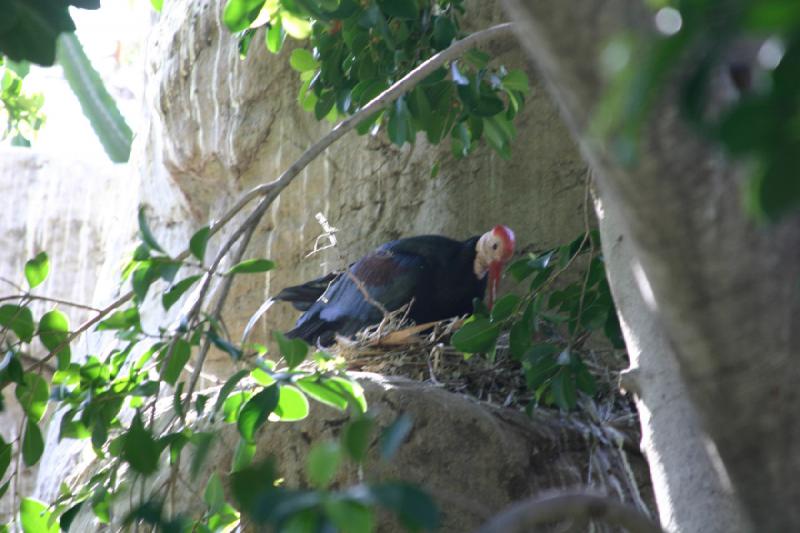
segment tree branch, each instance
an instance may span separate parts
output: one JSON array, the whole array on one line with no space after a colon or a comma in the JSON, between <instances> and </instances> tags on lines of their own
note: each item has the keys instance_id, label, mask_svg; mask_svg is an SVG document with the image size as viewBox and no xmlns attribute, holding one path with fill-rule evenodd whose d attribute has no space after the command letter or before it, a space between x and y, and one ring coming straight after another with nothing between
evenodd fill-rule
<instances>
[{"instance_id":1,"label":"tree branch","mask_svg":"<svg viewBox=\"0 0 800 533\"><path fill-rule=\"evenodd\" d=\"M601 520L607 523L622 527L633 533L663 533L662 528L648 517L637 510L609 497L599 495L576 492L574 493L557 493L533 498L516 503L481 527L474 533L520 533L529 531L536 526L541 526L549 523L567 520L579 521Z\"/></svg>"}]
</instances>

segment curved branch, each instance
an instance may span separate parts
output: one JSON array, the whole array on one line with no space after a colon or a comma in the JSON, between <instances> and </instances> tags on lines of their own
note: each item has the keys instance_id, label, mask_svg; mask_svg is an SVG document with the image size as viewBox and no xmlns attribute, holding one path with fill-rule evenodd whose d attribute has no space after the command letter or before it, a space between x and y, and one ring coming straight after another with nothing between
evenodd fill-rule
<instances>
[{"instance_id":1,"label":"curved branch","mask_svg":"<svg viewBox=\"0 0 800 533\"><path fill-rule=\"evenodd\" d=\"M634 533L664 533L662 528L641 512L616 500L600 495L576 492L574 493L559 493L536 497L514 504L478 529L475 533L506 533L527 532L536 526L540 526L553 522L567 520L579 521L600 520L623 528Z\"/></svg>"}]
</instances>

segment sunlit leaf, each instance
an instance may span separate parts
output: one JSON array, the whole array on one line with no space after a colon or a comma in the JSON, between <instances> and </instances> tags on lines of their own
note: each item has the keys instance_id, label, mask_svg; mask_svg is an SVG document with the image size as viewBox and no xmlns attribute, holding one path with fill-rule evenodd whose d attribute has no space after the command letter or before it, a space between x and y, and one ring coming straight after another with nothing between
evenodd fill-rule
<instances>
[{"instance_id":1,"label":"sunlit leaf","mask_svg":"<svg viewBox=\"0 0 800 533\"><path fill-rule=\"evenodd\" d=\"M227 275L231 275L241 273L260 273L269 271L275 268L275 262L265 259L249 259L241 262L231 268L227 273Z\"/></svg>"},{"instance_id":2,"label":"sunlit leaf","mask_svg":"<svg viewBox=\"0 0 800 533\"><path fill-rule=\"evenodd\" d=\"M52 310L42 316L38 329L38 335L41 342L48 350L53 351L64 345L57 353L58 369L63 370L68 366L71 356L71 351L69 345L65 344L69 336L69 325L67 316L59 310Z\"/></svg>"},{"instance_id":3,"label":"sunlit leaf","mask_svg":"<svg viewBox=\"0 0 800 533\"><path fill-rule=\"evenodd\" d=\"M59 525L55 520L51 520L51 514L48 509L47 505L33 498L23 498L20 504L20 524L24 533L59 533Z\"/></svg>"},{"instance_id":4,"label":"sunlit leaf","mask_svg":"<svg viewBox=\"0 0 800 533\"><path fill-rule=\"evenodd\" d=\"M17 336L21 340L27 343L31 342L35 329L35 325L33 315L29 308L22 306L12 304L0 305L0 326L11 329Z\"/></svg>"},{"instance_id":5,"label":"sunlit leaf","mask_svg":"<svg viewBox=\"0 0 800 533\"><path fill-rule=\"evenodd\" d=\"M49 261L48 256L45 252L41 252L34 257L34 258L27 261L24 268L25 276L30 288L32 289L41 284L46 279L49 272Z\"/></svg>"},{"instance_id":6,"label":"sunlit leaf","mask_svg":"<svg viewBox=\"0 0 800 533\"><path fill-rule=\"evenodd\" d=\"M285 422L298 421L306 418L309 413L309 404L306 396L295 387L288 385L281 385L279 402L274 411L279 420Z\"/></svg>"}]
</instances>

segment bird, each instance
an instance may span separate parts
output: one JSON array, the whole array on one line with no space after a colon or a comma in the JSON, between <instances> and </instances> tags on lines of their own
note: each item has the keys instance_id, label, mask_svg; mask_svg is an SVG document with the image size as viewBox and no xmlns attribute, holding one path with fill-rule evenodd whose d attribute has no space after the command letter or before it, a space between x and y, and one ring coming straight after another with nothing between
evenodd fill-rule
<instances>
[{"instance_id":1,"label":"bird","mask_svg":"<svg viewBox=\"0 0 800 533\"><path fill-rule=\"evenodd\" d=\"M496 225L489 232L461 241L438 235L422 235L394 240L383 244L342 271L330 273L302 284L284 288L273 299L288 302L303 313L286 336L290 338L300 338L311 344L328 347L338 336L351 337L364 328L379 323L387 312L391 312L411 303L407 316L417 325L472 313L474 298L483 299L488 285L487 307L492 307L504 266L514 254L515 236L511 229L503 225Z\"/></svg>"}]
</instances>

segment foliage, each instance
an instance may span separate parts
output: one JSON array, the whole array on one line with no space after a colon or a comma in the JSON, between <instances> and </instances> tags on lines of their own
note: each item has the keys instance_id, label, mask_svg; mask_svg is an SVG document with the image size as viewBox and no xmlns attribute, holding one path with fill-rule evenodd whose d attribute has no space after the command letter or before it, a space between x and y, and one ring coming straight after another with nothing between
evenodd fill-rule
<instances>
[{"instance_id":1,"label":"foliage","mask_svg":"<svg viewBox=\"0 0 800 533\"><path fill-rule=\"evenodd\" d=\"M606 277L603 259L599 251L599 237L596 230L591 230L565 245L536 254L530 253L509 265L507 272L519 283L527 282L523 296L509 294L499 299L490 313L481 302L476 302L475 312L451 338L452 345L466 354L485 353L493 359L501 333L508 333L509 355L520 363L528 388L533 392L535 402L570 409L576 406L579 391L591 396L596 392L596 382L581 358L582 346L594 332L602 332L614 348L624 348L614 305ZM586 264L585 268L576 274L577 264Z\"/></svg>"},{"instance_id":2,"label":"foliage","mask_svg":"<svg viewBox=\"0 0 800 533\"><path fill-rule=\"evenodd\" d=\"M635 162L639 134L653 104L664 89L663 79L689 55L692 59L691 67L680 90L682 112L701 134L721 144L732 156L744 158L751 166L750 178L745 190L745 202L750 212L760 218L776 219L800 205L800 182L793 159L800 147L795 125L800 121L800 102L796 97L800 87L800 4L793 0L651 0L657 21L666 17L674 22L664 27L661 35L644 44L625 36L611 43L604 54L613 77L613 86L597 118L597 128L611 137L613 149L618 158L631 164ZM712 74L720 68L727 72L740 91L740 98L720 113L710 114L706 110ZM762 42L759 53L760 67L750 68L745 58L740 61L725 54L729 44L744 37L755 38Z\"/></svg>"},{"instance_id":3,"label":"foliage","mask_svg":"<svg viewBox=\"0 0 800 533\"><path fill-rule=\"evenodd\" d=\"M266 347L235 344L216 315L188 310L172 326L147 334L141 323L142 306L149 297L162 302L165 310L211 274L203 264L202 230L192 238L200 263L179 260L168 255L155 239L142 209L139 219L141 241L123 274L137 293L132 305L99 322L95 329L117 338L107 350L78 360L71 358L69 319L56 308L38 316L32 302L49 300L34 293L50 273L49 257L42 251L24 265L28 288L18 287L18 294L2 298L8 303L0 306L0 344L5 355L0 362L0 388L11 387L24 414L22 439L8 444L0 439L0 480L7 479L0 489L5 494L20 465L35 466L46 448L41 427L48 409L61 411L58 439L86 439L96 454L98 466L89 481L72 487L63 484L58 498L49 505L15 493L20 503L19 524L25 532L67 530L81 508L89 508L101 523L111 523L113 502L162 468L179 468L186 449L193 452L188 472L195 478L220 432L209 432L207 422L235 425L240 439L229 471L212 473L204 488L205 511L199 516L168 516L161 503L176 486L176 480L150 490L122 522L150 524L164 530L230 531L245 514L252 521L287 530L334 526L349 531L373 531L376 525L374 506L388 509L410 530L431 529L437 525L438 513L428 496L416 487L394 482L366 482L353 487L334 490L329 487L343 463L364 464L376 425L367 415L363 389L345 374L338 361L296 339L290 340L275 332L284 368L266 357ZM341 433L341 442L316 443L308 459L309 489L284 487L279 481L273 458L253 464L259 434L268 423L302 421L312 409L310 400L350 412L352 420ZM212 398L195 391L185 368L192 356L212 345L229 354L238 369ZM403 417L383 435L380 457L387 461L408 434L410 421ZM259 274L275 266L268 260L242 260L223 276ZM51 353L40 363L26 364L31 345L37 338ZM153 416L158 403L171 403L174 412L164 421ZM57 363L51 380L41 375L42 364L52 359ZM222 483L231 485L233 499L228 502ZM200 271L178 280L183 271ZM125 481L124 468L134 474Z\"/></svg>"},{"instance_id":4,"label":"foliage","mask_svg":"<svg viewBox=\"0 0 800 533\"><path fill-rule=\"evenodd\" d=\"M84 114L87 118L111 161L117 163L127 162L130 154L133 135L130 128L119 111L113 98L107 91L103 82L86 55L80 42L74 33L65 33L58 38L57 58L68 84L78 99Z\"/></svg>"},{"instance_id":5,"label":"foliage","mask_svg":"<svg viewBox=\"0 0 800 533\"><path fill-rule=\"evenodd\" d=\"M30 94L25 91L23 85L30 66L25 62L17 63L7 58L0 56L0 115L5 121L6 125L0 139L11 138L12 145L23 146L29 146L32 135L40 128L44 121L44 116L41 111L44 99L40 93Z\"/></svg>"},{"instance_id":6,"label":"foliage","mask_svg":"<svg viewBox=\"0 0 800 533\"><path fill-rule=\"evenodd\" d=\"M56 51L56 41L60 33L75 31L75 27L68 11L70 5L86 9L97 9L100 4L99 0L4 0L0 5L2 9L2 21L0 25L0 53L15 61L30 61L47 67L54 63Z\"/></svg>"},{"instance_id":7,"label":"foliage","mask_svg":"<svg viewBox=\"0 0 800 533\"><path fill-rule=\"evenodd\" d=\"M273 54L280 51L287 35L297 39L308 39L311 50L298 48L291 52L290 65L300 73L301 85L297 100L304 109L330 121L354 113L436 52L445 49L456 39L463 37L460 18L464 11L463 0L442 0L427 4L416 0L361 2L354 0L228 0L222 19L230 30L243 32L239 48L245 55L258 28L264 27L266 46ZM512 121L521 108L529 89L527 77L522 71L490 66L490 55L474 48L460 60L451 62L448 68L441 68L386 110L379 112L359 125L358 132L363 134L385 125L389 137L395 144L414 143L417 132L424 132L429 142L436 144L449 138L453 154L460 158L474 151L481 137L504 158L510 158L510 144L516 134Z\"/></svg>"}]
</instances>

